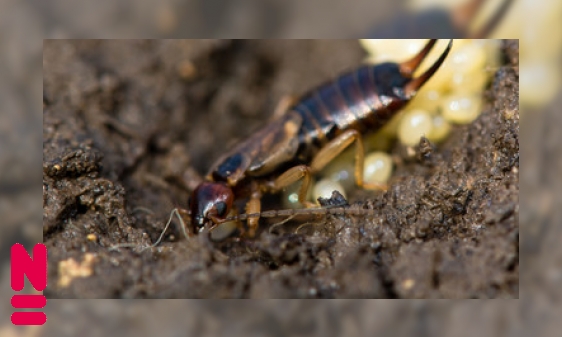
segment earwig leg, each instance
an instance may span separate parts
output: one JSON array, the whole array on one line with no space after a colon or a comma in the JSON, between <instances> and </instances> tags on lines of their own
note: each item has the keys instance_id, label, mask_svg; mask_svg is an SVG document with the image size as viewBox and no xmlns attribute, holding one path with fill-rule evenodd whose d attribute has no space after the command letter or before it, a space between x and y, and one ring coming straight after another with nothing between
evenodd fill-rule
<instances>
[{"instance_id":1,"label":"earwig leg","mask_svg":"<svg viewBox=\"0 0 562 337\"><path fill-rule=\"evenodd\" d=\"M271 115L271 120L274 120L279 118L283 116L297 101L297 97L290 95L286 95L281 98L276 107L272 116Z\"/></svg>"},{"instance_id":2,"label":"earwig leg","mask_svg":"<svg viewBox=\"0 0 562 337\"><path fill-rule=\"evenodd\" d=\"M238 220L235 221L236 227L239 231L239 235L242 237L245 235L246 231L244 226L242 222ZM237 215L238 213L236 209L234 207L231 212L232 214Z\"/></svg>"},{"instance_id":3,"label":"earwig leg","mask_svg":"<svg viewBox=\"0 0 562 337\"><path fill-rule=\"evenodd\" d=\"M311 168L305 165L300 165L293 167L286 171L274 181L273 186L271 187L273 191L277 191L281 190L302 179L301 187L298 192L298 201L303 205L308 208L313 207L317 207L314 203L308 202L306 199L310 185L311 181Z\"/></svg>"},{"instance_id":4,"label":"earwig leg","mask_svg":"<svg viewBox=\"0 0 562 337\"><path fill-rule=\"evenodd\" d=\"M250 199L247 203L245 210L247 214L260 213L261 209L261 199L262 195L260 190L255 184L252 189L253 189ZM247 220L248 230L248 236L252 239L255 235L259 224L259 217L254 217Z\"/></svg>"},{"instance_id":5,"label":"earwig leg","mask_svg":"<svg viewBox=\"0 0 562 337\"><path fill-rule=\"evenodd\" d=\"M357 130L350 130L345 132L330 142L320 150L311 163L311 171L314 173L321 171L326 165L332 161L348 147L355 142L355 167L354 174L356 183L360 188L375 190L386 190L387 188L386 184L368 183L364 183L364 148L361 135Z\"/></svg>"}]
</instances>

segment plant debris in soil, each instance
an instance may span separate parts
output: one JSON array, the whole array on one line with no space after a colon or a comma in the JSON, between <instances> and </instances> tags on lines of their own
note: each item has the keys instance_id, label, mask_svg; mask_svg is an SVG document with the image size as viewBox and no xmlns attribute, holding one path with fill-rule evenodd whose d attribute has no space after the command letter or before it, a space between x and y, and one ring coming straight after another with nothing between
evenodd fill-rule
<instances>
[{"instance_id":1,"label":"plant debris in soil","mask_svg":"<svg viewBox=\"0 0 562 337\"><path fill-rule=\"evenodd\" d=\"M422 139L413 157L396 144L391 153L400 159L387 192L349 191L349 207L373 210L370 216L333 216L295 231L296 225L281 226L271 233L265 220L255 240L231 238L215 243L203 234L185 239L176 225L168 230L159 246L142 250L158 239L173 207L186 207L188 194L212 163L231 146L267 122L282 95L298 95L359 64L365 55L356 40L238 41L171 40L167 41L83 41L45 40L43 58L44 87L43 162L43 236L49 252L49 285L44 294L51 298L518 298L519 289L519 174L518 42L504 41L505 66L498 68L485 95L487 103L480 117L470 125L458 126L447 141L437 146ZM281 208L278 199L268 198L263 209Z\"/></svg>"}]
</instances>

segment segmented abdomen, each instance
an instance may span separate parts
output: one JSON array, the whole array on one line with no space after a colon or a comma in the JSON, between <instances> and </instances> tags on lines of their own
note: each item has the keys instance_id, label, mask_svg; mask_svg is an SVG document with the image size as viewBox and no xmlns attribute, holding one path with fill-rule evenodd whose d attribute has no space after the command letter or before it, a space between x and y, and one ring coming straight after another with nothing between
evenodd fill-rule
<instances>
[{"instance_id":1,"label":"segmented abdomen","mask_svg":"<svg viewBox=\"0 0 562 337\"><path fill-rule=\"evenodd\" d=\"M400 88L403 83L397 83L397 77L389 78L381 78L382 74L388 74L389 72L376 71L374 66L363 66L338 78L334 81L321 86L303 97L302 100L292 109L304 117L300 135L302 143L319 149L342 132L349 129L355 129L363 133L375 131L385 124L399 107L393 106L391 108L387 105L392 101L390 96L395 96L394 88ZM396 67L396 65L388 63L376 67Z\"/></svg>"}]
</instances>

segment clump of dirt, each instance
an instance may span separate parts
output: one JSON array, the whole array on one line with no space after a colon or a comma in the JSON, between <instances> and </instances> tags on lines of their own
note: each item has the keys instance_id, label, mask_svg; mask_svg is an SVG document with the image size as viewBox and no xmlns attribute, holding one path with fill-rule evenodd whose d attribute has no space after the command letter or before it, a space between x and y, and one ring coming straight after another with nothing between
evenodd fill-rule
<instances>
[{"instance_id":1,"label":"clump of dirt","mask_svg":"<svg viewBox=\"0 0 562 337\"><path fill-rule=\"evenodd\" d=\"M173 207L186 207L188 194L216 158L268 120L279 99L286 94L299 95L347 69L358 66L364 55L356 41L45 41L44 45L44 107L43 160L44 240L49 250L49 287L45 293L51 298L165 297L174 298L274 298L295 297L348 298L477 298L518 297L519 244L518 213L519 171L518 46L514 41L504 43L506 65L498 69L486 95L487 103L481 116L472 124L458 127L447 141L437 147L423 139L415 156L409 156L396 144L392 153L401 159L387 192L352 191L350 195L351 208L371 209L374 216L336 216L294 232L294 225L269 233L265 222L255 240L231 238L217 243L202 235L185 239L177 226L169 230L158 247L141 250L157 240ZM63 285L57 284L61 261L83 261L86 254L92 271ZM280 207L273 198L264 208Z\"/></svg>"}]
</instances>

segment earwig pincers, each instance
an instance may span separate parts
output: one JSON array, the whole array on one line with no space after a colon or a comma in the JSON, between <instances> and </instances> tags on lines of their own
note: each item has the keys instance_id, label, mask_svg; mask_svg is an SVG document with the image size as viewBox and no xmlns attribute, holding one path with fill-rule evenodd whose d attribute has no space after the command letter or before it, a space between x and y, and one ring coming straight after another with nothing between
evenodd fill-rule
<instances>
[{"instance_id":1,"label":"earwig pincers","mask_svg":"<svg viewBox=\"0 0 562 337\"><path fill-rule=\"evenodd\" d=\"M188 211L182 211L188 215L187 227L192 235L230 220L236 220L240 232L251 238L255 236L260 217L337 212L334 208L305 209L285 211L261 211L261 198L264 193L276 193L296 182L301 182L297 200L306 207L313 205L305 200L312 175L318 172L347 148L354 145L355 149L354 179L359 187L370 189L382 189L381 185L366 183L363 178L364 152L362 138L364 134L379 130L413 98L422 85L428 81L440 67L451 49L452 40L437 60L422 74L414 78L413 74L435 45L437 40L431 39L415 57L403 63L388 62L374 65L365 65L315 89L284 109L284 113L220 158L212 167L202 183L192 192ZM248 198L245 209L246 215L230 216L234 201L240 198ZM239 220L247 220L247 229L243 226ZM339 207L339 212L353 212Z\"/></svg>"}]
</instances>

